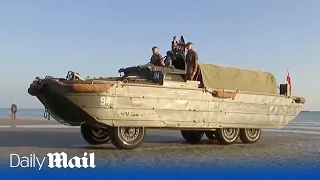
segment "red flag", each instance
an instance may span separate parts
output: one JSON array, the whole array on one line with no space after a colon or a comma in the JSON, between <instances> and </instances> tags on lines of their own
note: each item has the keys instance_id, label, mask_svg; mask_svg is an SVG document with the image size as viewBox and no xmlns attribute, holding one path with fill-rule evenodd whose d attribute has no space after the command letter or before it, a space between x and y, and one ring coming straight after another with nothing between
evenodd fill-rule
<instances>
[{"instance_id":1,"label":"red flag","mask_svg":"<svg viewBox=\"0 0 320 180\"><path fill-rule=\"evenodd\" d=\"M291 86L291 79L289 73L290 72L287 72L286 79L287 84Z\"/></svg>"}]
</instances>

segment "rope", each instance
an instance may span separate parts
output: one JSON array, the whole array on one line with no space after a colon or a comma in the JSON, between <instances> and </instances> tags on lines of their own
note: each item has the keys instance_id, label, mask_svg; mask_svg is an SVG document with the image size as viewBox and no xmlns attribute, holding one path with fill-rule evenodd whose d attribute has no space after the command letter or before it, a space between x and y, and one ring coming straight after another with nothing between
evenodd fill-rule
<instances>
[{"instance_id":1,"label":"rope","mask_svg":"<svg viewBox=\"0 0 320 180\"><path fill-rule=\"evenodd\" d=\"M54 119L58 122L64 125L69 126L79 126L79 123L71 122L67 122L61 118L61 117L54 113L55 112L49 109L51 108L47 109L48 112L53 118Z\"/></svg>"}]
</instances>

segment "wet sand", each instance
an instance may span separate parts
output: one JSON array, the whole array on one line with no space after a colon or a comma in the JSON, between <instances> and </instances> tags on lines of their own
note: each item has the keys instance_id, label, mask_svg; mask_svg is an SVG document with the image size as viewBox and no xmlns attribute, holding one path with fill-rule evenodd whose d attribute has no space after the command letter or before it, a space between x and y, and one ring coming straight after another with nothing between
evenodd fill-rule
<instances>
[{"instance_id":1,"label":"wet sand","mask_svg":"<svg viewBox=\"0 0 320 180\"><path fill-rule=\"evenodd\" d=\"M42 125L46 124L46 125L50 124L54 125L58 125L59 123L54 120L55 119L48 121L50 120L39 120L25 119L21 120L23 119L14 119L16 120L6 119L0 118L0 126L4 126L19 125Z\"/></svg>"},{"instance_id":2,"label":"wet sand","mask_svg":"<svg viewBox=\"0 0 320 180\"><path fill-rule=\"evenodd\" d=\"M208 167L242 166L246 167L250 166L255 167L259 166L270 167L291 167L304 169L313 166L320 166L320 135L315 133L314 134L283 132L263 132L261 139L257 144L245 144L239 143L232 145L219 145L215 142L209 141L204 137L201 143L193 145L186 143L181 136L179 131L159 130L148 130L146 140L139 148L129 151L115 149L111 143L100 146L89 146L82 138L78 128L21 128L17 127L13 128L0 128L0 164L4 165L8 164L9 156L10 153L15 153L26 156L30 154L35 154L38 156L44 156L50 152L65 152L72 156L82 156L84 152L95 152L96 162L101 166L106 166L110 169L121 166L132 166L143 169L148 167L162 164L167 166L186 169L185 168ZM21 123L34 124L42 123L57 124L55 121L45 121L43 122L35 120L27 122L26 120L0 120L1 125L11 125L11 122L18 126Z\"/></svg>"}]
</instances>

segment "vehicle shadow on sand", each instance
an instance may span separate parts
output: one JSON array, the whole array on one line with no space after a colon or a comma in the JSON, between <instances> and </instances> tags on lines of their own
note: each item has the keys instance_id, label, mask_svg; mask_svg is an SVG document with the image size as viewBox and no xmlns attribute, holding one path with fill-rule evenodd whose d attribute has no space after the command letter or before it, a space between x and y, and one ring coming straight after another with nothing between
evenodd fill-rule
<instances>
[{"instance_id":1,"label":"vehicle shadow on sand","mask_svg":"<svg viewBox=\"0 0 320 180\"><path fill-rule=\"evenodd\" d=\"M105 145L100 145L96 146L87 144L83 139L80 132L48 131L29 131L25 130L23 131L0 131L0 147L26 147L49 148L77 149L91 149L95 150L104 149L117 149L109 142ZM167 136L162 134L158 135L147 135L142 145L142 147L146 144L149 146L158 146L162 144L166 145L170 144L181 145L195 145L187 142L181 137L177 135ZM195 144L208 145L220 145L215 141L208 140L205 136L200 142Z\"/></svg>"}]
</instances>

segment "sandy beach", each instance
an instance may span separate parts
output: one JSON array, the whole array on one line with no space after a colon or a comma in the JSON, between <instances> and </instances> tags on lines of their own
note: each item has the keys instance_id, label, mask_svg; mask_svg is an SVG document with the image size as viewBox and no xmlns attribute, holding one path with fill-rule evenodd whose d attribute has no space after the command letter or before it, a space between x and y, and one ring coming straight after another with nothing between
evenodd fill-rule
<instances>
[{"instance_id":1,"label":"sandy beach","mask_svg":"<svg viewBox=\"0 0 320 180\"><path fill-rule=\"evenodd\" d=\"M0 117L0 127L3 126L20 125L45 125L43 124L48 125L58 125L59 123L54 120L49 120L51 121L45 120L41 120L25 119L14 119L16 120L8 119L1 119Z\"/></svg>"},{"instance_id":2,"label":"sandy beach","mask_svg":"<svg viewBox=\"0 0 320 180\"><path fill-rule=\"evenodd\" d=\"M97 161L100 165L108 166L108 168L131 165L133 164L137 167L144 168L154 165L164 164L172 166L176 168L194 168L200 166L221 166L234 165L247 167L248 165L257 166L306 168L306 166L320 166L320 135L316 133L310 133L276 132L264 131L261 139L258 143L245 145L240 143L232 145L224 146L208 140L204 137L201 143L195 145L187 144L181 136L179 131L157 130L148 130L146 139L140 148L129 151L123 151L115 149L110 143L100 146L89 146L82 138L78 127L69 128L61 126L55 129L56 121L22 120L10 120L0 119L1 126L11 126L6 128L0 128L0 165L7 165L10 153L15 153L23 155L35 154L44 156L50 152L66 152L71 155L75 155L82 156L84 152L95 152ZM50 125L54 128L40 128L44 124Z\"/></svg>"}]
</instances>

